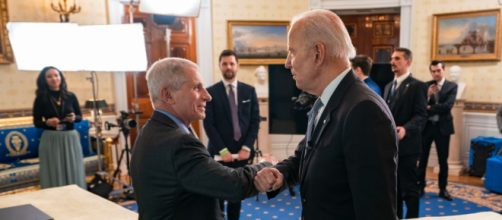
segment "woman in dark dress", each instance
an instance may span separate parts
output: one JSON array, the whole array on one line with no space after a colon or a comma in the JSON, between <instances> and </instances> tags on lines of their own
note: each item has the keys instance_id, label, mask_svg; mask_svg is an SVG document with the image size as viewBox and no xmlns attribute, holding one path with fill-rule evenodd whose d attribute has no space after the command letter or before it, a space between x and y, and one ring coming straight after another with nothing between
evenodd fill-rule
<instances>
[{"instance_id":1,"label":"woman in dark dress","mask_svg":"<svg viewBox=\"0 0 502 220\"><path fill-rule=\"evenodd\" d=\"M79 122L82 118L81 112L78 101L75 95L67 90L65 79L61 71L54 67L50 66L42 69L37 79L37 87L33 110L33 120L36 127L44 129L41 137L39 146L40 174L40 182L41 188L46 188L74 184L86 189L85 176L83 161L83 155L78 132L74 128L74 122Z\"/></svg>"}]
</instances>

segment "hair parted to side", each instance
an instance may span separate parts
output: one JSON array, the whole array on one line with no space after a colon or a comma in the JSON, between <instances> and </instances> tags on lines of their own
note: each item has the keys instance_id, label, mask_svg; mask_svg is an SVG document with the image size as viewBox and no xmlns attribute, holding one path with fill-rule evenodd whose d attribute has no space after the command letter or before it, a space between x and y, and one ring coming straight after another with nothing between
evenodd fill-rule
<instances>
[{"instance_id":1,"label":"hair parted to side","mask_svg":"<svg viewBox=\"0 0 502 220\"><path fill-rule=\"evenodd\" d=\"M146 73L146 77L148 89L151 97L152 102L158 101L159 95L159 91L163 86L172 91L178 91L184 83L186 79L184 72L187 68L198 68L196 64L189 60L181 58L170 57L159 60L154 63Z\"/></svg>"},{"instance_id":2,"label":"hair parted to side","mask_svg":"<svg viewBox=\"0 0 502 220\"><path fill-rule=\"evenodd\" d=\"M364 75L368 76L370 72L372 65L373 61L372 60L369 56L363 55L361 55L363 54L355 56L353 59L350 60L352 65L354 68L357 67L361 68L361 72L362 71Z\"/></svg>"},{"instance_id":3,"label":"hair parted to side","mask_svg":"<svg viewBox=\"0 0 502 220\"><path fill-rule=\"evenodd\" d=\"M432 60L429 66L429 70L431 66L436 66L440 64L441 64L441 69L442 69L444 70L446 66L446 65L443 61L439 60Z\"/></svg>"},{"instance_id":4,"label":"hair parted to side","mask_svg":"<svg viewBox=\"0 0 502 220\"><path fill-rule=\"evenodd\" d=\"M316 42L321 42L327 47L326 50L327 56L331 58L341 58L352 59L356 54L356 52L350 37L342 20L332 11L321 9L316 9L300 14L292 18L290 33L293 29L297 29L298 33L303 35L307 45L312 47Z\"/></svg>"},{"instance_id":5,"label":"hair parted to side","mask_svg":"<svg viewBox=\"0 0 502 220\"><path fill-rule=\"evenodd\" d=\"M234 56L235 58L235 60L238 64L239 60L237 55L233 50L229 49L226 49L222 51L219 56L219 62L221 62L222 58L225 57L230 56Z\"/></svg>"},{"instance_id":6,"label":"hair parted to side","mask_svg":"<svg viewBox=\"0 0 502 220\"><path fill-rule=\"evenodd\" d=\"M410 49L401 47L399 47L394 49L395 52L402 52L404 54L404 58L406 58L408 60L412 61L413 57L412 51Z\"/></svg>"}]
</instances>

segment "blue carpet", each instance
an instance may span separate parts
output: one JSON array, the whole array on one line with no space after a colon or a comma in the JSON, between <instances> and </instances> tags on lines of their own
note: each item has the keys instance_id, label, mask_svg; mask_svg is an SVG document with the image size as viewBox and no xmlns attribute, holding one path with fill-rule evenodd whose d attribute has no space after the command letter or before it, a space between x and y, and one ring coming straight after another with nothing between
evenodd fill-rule
<instances>
[{"instance_id":1,"label":"blue carpet","mask_svg":"<svg viewBox=\"0 0 502 220\"><path fill-rule=\"evenodd\" d=\"M437 216L456 215L474 213L485 211L500 211L502 208L502 196L488 192L482 188L451 183L448 187L454 199L450 202L438 197L435 188L435 182L429 182L426 191L427 193L420 199L420 217L431 216ZM258 195L259 201L256 201L256 197L252 197L247 199L242 202L241 215L241 219L265 220L266 219L300 219L301 207L299 196L291 197L286 189L274 199L268 200L265 194ZM137 211L137 204L134 202L122 205L132 211ZM470 199L465 196L469 193L477 198ZM296 195L299 195L298 191L298 187L295 188ZM456 196L461 194L463 196Z\"/></svg>"}]
</instances>

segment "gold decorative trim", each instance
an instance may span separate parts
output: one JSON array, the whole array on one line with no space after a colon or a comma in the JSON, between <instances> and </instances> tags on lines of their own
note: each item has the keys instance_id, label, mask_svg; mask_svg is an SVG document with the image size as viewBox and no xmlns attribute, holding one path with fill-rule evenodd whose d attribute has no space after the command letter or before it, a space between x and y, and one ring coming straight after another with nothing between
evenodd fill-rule
<instances>
[{"instance_id":1,"label":"gold decorative trim","mask_svg":"<svg viewBox=\"0 0 502 220\"><path fill-rule=\"evenodd\" d=\"M14 58L10 43L6 26L9 17L8 16L7 0L0 0L0 64L9 64L13 62Z\"/></svg>"}]
</instances>

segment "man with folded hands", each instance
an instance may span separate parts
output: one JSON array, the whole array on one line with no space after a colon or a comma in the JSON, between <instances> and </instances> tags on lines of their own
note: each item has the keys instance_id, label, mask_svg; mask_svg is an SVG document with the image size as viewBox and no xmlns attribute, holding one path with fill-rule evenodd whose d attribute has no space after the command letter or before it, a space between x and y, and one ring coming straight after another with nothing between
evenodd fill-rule
<instances>
[{"instance_id":1,"label":"man with folded hands","mask_svg":"<svg viewBox=\"0 0 502 220\"><path fill-rule=\"evenodd\" d=\"M231 50L223 50L219 57L219 67L222 74L223 80L206 89L212 97L212 101L207 103L206 112L206 117L204 121L204 127L209 140L208 149L211 155L221 157L221 163L226 166L234 168L242 167L251 162L254 156L254 151L253 146L257 137L259 125L259 109L256 91L254 87L245 83L238 81L236 76L239 69L239 63L238 58L235 52ZM239 220L241 202L231 202L229 201L227 205L227 216L229 220ZM222 211L224 208L224 199L220 201Z\"/></svg>"}]
</instances>

